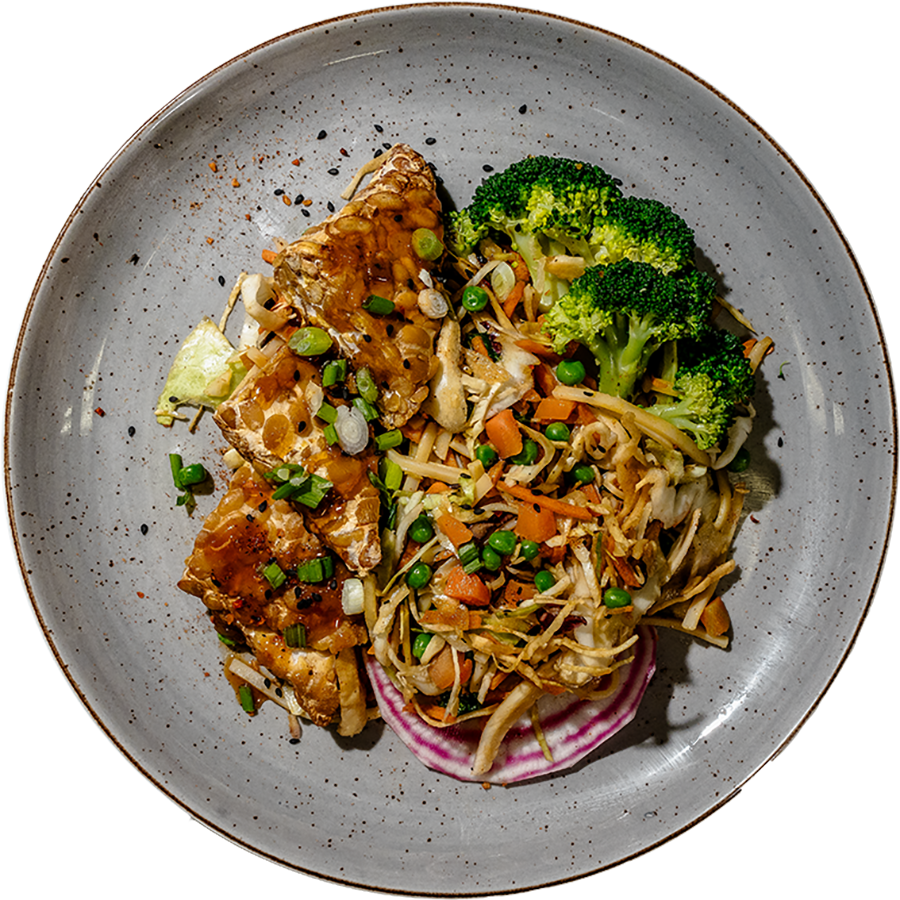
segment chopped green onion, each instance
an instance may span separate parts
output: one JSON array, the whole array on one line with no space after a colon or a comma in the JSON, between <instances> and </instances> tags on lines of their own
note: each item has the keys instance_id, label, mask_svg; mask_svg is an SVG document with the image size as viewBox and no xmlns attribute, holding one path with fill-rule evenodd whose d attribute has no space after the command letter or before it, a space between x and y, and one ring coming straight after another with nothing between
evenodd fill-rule
<instances>
[{"instance_id":1,"label":"chopped green onion","mask_svg":"<svg viewBox=\"0 0 900 900\"><path fill-rule=\"evenodd\" d=\"M218 632L218 638L221 643L230 648L234 648L237 646L237 642L230 638Z\"/></svg>"},{"instance_id":2,"label":"chopped green onion","mask_svg":"<svg viewBox=\"0 0 900 900\"><path fill-rule=\"evenodd\" d=\"M175 487L179 489L184 488L179 478L179 474L183 466L182 457L176 453L170 453L169 456L170 466Z\"/></svg>"},{"instance_id":3,"label":"chopped green onion","mask_svg":"<svg viewBox=\"0 0 900 900\"><path fill-rule=\"evenodd\" d=\"M238 689L239 700L243 710L249 713L255 713L256 709L251 687L247 684L241 684Z\"/></svg>"},{"instance_id":4,"label":"chopped green onion","mask_svg":"<svg viewBox=\"0 0 900 900\"><path fill-rule=\"evenodd\" d=\"M299 581L306 583L320 583L332 577L334 573L334 562L331 556L325 556L305 561L297 566L297 577Z\"/></svg>"},{"instance_id":5,"label":"chopped green onion","mask_svg":"<svg viewBox=\"0 0 900 900\"><path fill-rule=\"evenodd\" d=\"M355 377L357 393L368 402L373 403L378 399L378 389L370 370L364 367L357 371Z\"/></svg>"},{"instance_id":6,"label":"chopped green onion","mask_svg":"<svg viewBox=\"0 0 900 900\"><path fill-rule=\"evenodd\" d=\"M272 587L276 589L284 583L287 577L285 573L278 564L277 562L273 561L264 568L262 573Z\"/></svg>"},{"instance_id":7,"label":"chopped green onion","mask_svg":"<svg viewBox=\"0 0 900 900\"><path fill-rule=\"evenodd\" d=\"M293 352L300 356L316 356L326 353L331 347L333 343L332 339L323 329L313 326L306 326L299 329L291 335L288 341L288 345Z\"/></svg>"},{"instance_id":8,"label":"chopped green onion","mask_svg":"<svg viewBox=\"0 0 900 900\"><path fill-rule=\"evenodd\" d=\"M382 474L382 480L386 489L393 492L399 489L403 481L404 475L402 468L395 461L388 459L384 459L380 466Z\"/></svg>"},{"instance_id":9,"label":"chopped green onion","mask_svg":"<svg viewBox=\"0 0 900 900\"><path fill-rule=\"evenodd\" d=\"M347 361L344 359L330 360L323 368L322 377L322 387L331 387L344 381L347 375Z\"/></svg>"},{"instance_id":10,"label":"chopped green onion","mask_svg":"<svg viewBox=\"0 0 900 900\"><path fill-rule=\"evenodd\" d=\"M330 481L317 475L313 474L305 484L294 494L291 499L313 509L317 508L333 485Z\"/></svg>"},{"instance_id":11,"label":"chopped green onion","mask_svg":"<svg viewBox=\"0 0 900 900\"><path fill-rule=\"evenodd\" d=\"M375 445L378 450L383 451L399 446L402 442L404 438L402 433L399 429L395 429L375 436Z\"/></svg>"},{"instance_id":12,"label":"chopped green onion","mask_svg":"<svg viewBox=\"0 0 900 900\"><path fill-rule=\"evenodd\" d=\"M477 545L471 541L459 547L458 552L458 556L464 570L467 574L471 574L481 569L483 565L480 552Z\"/></svg>"},{"instance_id":13,"label":"chopped green onion","mask_svg":"<svg viewBox=\"0 0 900 900\"><path fill-rule=\"evenodd\" d=\"M306 629L302 622L286 626L283 633L285 645L290 648L298 648L302 649L306 647L307 641Z\"/></svg>"},{"instance_id":14,"label":"chopped green onion","mask_svg":"<svg viewBox=\"0 0 900 900\"><path fill-rule=\"evenodd\" d=\"M337 411L334 406L324 401L316 413L316 417L329 424L334 424L337 418Z\"/></svg>"},{"instance_id":15,"label":"chopped green onion","mask_svg":"<svg viewBox=\"0 0 900 900\"><path fill-rule=\"evenodd\" d=\"M419 228L414 231L411 238L412 247L417 256L422 259L432 261L438 259L441 255L444 248L442 243L436 234L428 228Z\"/></svg>"},{"instance_id":16,"label":"chopped green onion","mask_svg":"<svg viewBox=\"0 0 900 900\"><path fill-rule=\"evenodd\" d=\"M361 397L357 397L353 399L353 404L360 412L368 423L377 419L379 415L377 408L370 402Z\"/></svg>"},{"instance_id":17,"label":"chopped green onion","mask_svg":"<svg viewBox=\"0 0 900 900\"><path fill-rule=\"evenodd\" d=\"M376 295L371 295L362 305L364 309L374 315L389 315L394 311L395 305L393 301Z\"/></svg>"},{"instance_id":18,"label":"chopped green onion","mask_svg":"<svg viewBox=\"0 0 900 900\"><path fill-rule=\"evenodd\" d=\"M333 424L328 424L323 430L324 435L328 444L331 445L338 443L339 439L337 431Z\"/></svg>"}]
</instances>

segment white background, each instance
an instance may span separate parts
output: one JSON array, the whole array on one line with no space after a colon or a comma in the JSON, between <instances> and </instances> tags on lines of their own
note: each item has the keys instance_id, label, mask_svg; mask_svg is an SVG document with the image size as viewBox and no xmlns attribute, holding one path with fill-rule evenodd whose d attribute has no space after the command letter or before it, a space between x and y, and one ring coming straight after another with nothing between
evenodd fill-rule
<instances>
[{"instance_id":1,"label":"white background","mask_svg":"<svg viewBox=\"0 0 900 900\"><path fill-rule=\"evenodd\" d=\"M3 894L41 900L63 894L74 899L161 898L177 900L191 896L189 822L175 820L156 827L154 796L81 707L44 644L19 575L5 520L0 531L0 754L4 775L4 815L0 828L0 859L4 863ZM90 176L135 126L130 77L133 63L132 18L141 4L118 0L49 0L37 6L4 0L0 62L0 373L6 380L19 323L44 254ZM808 896L823 900L883 884L887 891L897 829L867 828L866 819L898 806L898 701L896 669L897 592L881 589L878 631L867 632L869 654L854 671L864 672L866 661L874 660L875 682L833 699L824 716L805 727L775 771L774 827L784 840L774 851L775 896ZM898 7L886 0L784 0L762 4L770 13L769 43L750 48L765 57L771 72L771 96L759 99L758 117L789 154L804 162L815 185L818 172L825 197L833 172L877 160L887 174L874 196L832 194L835 212L851 224L875 202L882 224L896 216L900 165ZM636 8L649 15L678 7L694 11L698 44L718 39L702 30L713 2L592 3L560 0L527 5L593 21L599 13L623 18ZM815 840L801 839L791 826L805 807ZM349 3L308 2L307 8L330 15L348 11ZM884 684L884 666L893 666L894 680ZM754 3L727 3L739 13Z\"/></svg>"}]
</instances>

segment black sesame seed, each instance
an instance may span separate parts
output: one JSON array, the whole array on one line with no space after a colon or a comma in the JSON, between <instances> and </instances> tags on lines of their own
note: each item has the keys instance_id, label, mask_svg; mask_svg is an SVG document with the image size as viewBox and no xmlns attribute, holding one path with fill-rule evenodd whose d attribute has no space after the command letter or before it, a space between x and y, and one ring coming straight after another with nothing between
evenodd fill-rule
<instances>
[{"instance_id":1,"label":"black sesame seed","mask_svg":"<svg viewBox=\"0 0 900 900\"><path fill-rule=\"evenodd\" d=\"M292 745L296 745L300 743L300 740L297 738L290 738L288 742Z\"/></svg>"},{"instance_id":2,"label":"black sesame seed","mask_svg":"<svg viewBox=\"0 0 900 900\"><path fill-rule=\"evenodd\" d=\"M378 148L374 151L373 158L377 158L381 156L382 155L384 151L382 149Z\"/></svg>"},{"instance_id":3,"label":"black sesame seed","mask_svg":"<svg viewBox=\"0 0 900 900\"><path fill-rule=\"evenodd\" d=\"M380 124L375 124L374 127L377 132L382 133L383 133L384 129L383 128Z\"/></svg>"},{"instance_id":4,"label":"black sesame seed","mask_svg":"<svg viewBox=\"0 0 900 900\"><path fill-rule=\"evenodd\" d=\"M364 341L367 343L371 342L373 338L370 334L364 334L363 337Z\"/></svg>"},{"instance_id":5,"label":"black sesame seed","mask_svg":"<svg viewBox=\"0 0 900 900\"><path fill-rule=\"evenodd\" d=\"M320 130L317 136L317 139L321 140L325 138L327 136L327 132L324 130Z\"/></svg>"},{"instance_id":6,"label":"black sesame seed","mask_svg":"<svg viewBox=\"0 0 900 900\"><path fill-rule=\"evenodd\" d=\"M272 590L268 589L266 589L264 593L264 596L266 600L270 600L272 598L273 594Z\"/></svg>"},{"instance_id":7,"label":"black sesame seed","mask_svg":"<svg viewBox=\"0 0 900 900\"><path fill-rule=\"evenodd\" d=\"M327 206L329 212L335 212L335 207L333 203L334 202L328 201Z\"/></svg>"},{"instance_id":8,"label":"black sesame seed","mask_svg":"<svg viewBox=\"0 0 900 900\"><path fill-rule=\"evenodd\" d=\"M433 145L436 143L436 139L433 137L429 137L425 139L425 144L431 146L429 145Z\"/></svg>"},{"instance_id":9,"label":"black sesame seed","mask_svg":"<svg viewBox=\"0 0 900 900\"><path fill-rule=\"evenodd\" d=\"M276 196L280 196L284 194L285 192L283 189L279 188L274 191L274 195Z\"/></svg>"},{"instance_id":10,"label":"black sesame seed","mask_svg":"<svg viewBox=\"0 0 900 900\"><path fill-rule=\"evenodd\" d=\"M276 696L280 698L283 697L283 692L281 688L276 688L274 692Z\"/></svg>"},{"instance_id":11,"label":"black sesame seed","mask_svg":"<svg viewBox=\"0 0 900 900\"><path fill-rule=\"evenodd\" d=\"M408 369L407 370L411 368L411 364L409 360L408 359L404 359L402 364L404 369Z\"/></svg>"},{"instance_id":12,"label":"black sesame seed","mask_svg":"<svg viewBox=\"0 0 900 900\"><path fill-rule=\"evenodd\" d=\"M224 286L226 283L224 276L220 275L219 275L217 280L220 286Z\"/></svg>"},{"instance_id":13,"label":"black sesame seed","mask_svg":"<svg viewBox=\"0 0 900 900\"><path fill-rule=\"evenodd\" d=\"M301 208L301 212L304 216L308 217L312 216L308 209L304 208Z\"/></svg>"},{"instance_id":14,"label":"black sesame seed","mask_svg":"<svg viewBox=\"0 0 900 900\"><path fill-rule=\"evenodd\" d=\"M488 164L484 164L482 168L486 172L490 172L494 171L494 167L492 165Z\"/></svg>"},{"instance_id":15,"label":"black sesame seed","mask_svg":"<svg viewBox=\"0 0 900 900\"><path fill-rule=\"evenodd\" d=\"M264 499L257 507L259 512L264 512L267 508L268 502Z\"/></svg>"},{"instance_id":16,"label":"black sesame seed","mask_svg":"<svg viewBox=\"0 0 900 900\"><path fill-rule=\"evenodd\" d=\"M135 435L136 431L135 427L130 425L127 431L129 437L133 437Z\"/></svg>"},{"instance_id":17,"label":"black sesame seed","mask_svg":"<svg viewBox=\"0 0 900 900\"><path fill-rule=\"evenodd\" d=\"M519 107L518 112L521 114L525 114L527 110L527 105L523 104Z\"/></svg>"},{"instance_id":18,"label":"black sesame seed","mask_svg":"<svg viewBox=\"0 0 900 900\"><path fill-rule=\"evenodd\" d=\"M392 323L388 323L386 326L386 332L389 337L393 336L394 332L394 327Z\"/></svg>"},{"instance_id":19,"label":"black sesame seed","mask_svg":"<svg viewBox=\"0 0 900 900\"><path fill-rule=\"evenodd\" d=\"M170 403L177 403L179 398L173 395L168 398Z\"/></svg>"},{"instance_id":20,"label":"black sesame seed","mask_svg":"<svg viewBox=\"0 0 900 900\"><path fill-rule=\"evenodd\" d=\"M313 602L318 603L322 602L323 598L321 594L317 592L313 592L310 596L310 601Z\"/></svg>"},{"instance_id":21,"label":"black sesame seed","mask_svg":"<svg viewBox=\"0 0 900 900\"><path fill-rule=\"evenodd\" d=\"M250 514L246 514L245 518L246 518L247 521L252 523L254 521L254 517Z\"/></svg>"},{"instance_id":22,"label":"black sesame seed","mask_svg":"<svg viewBox=\"0 0 900 900\"><path fill-rule=\"evenodd\" d=\"M303 203L304 197L301 193L295 198L294 203L295 205L299 205Z\"/></svg>"},{"instance_id":23,"label":"black sesame seed","mask_svg":"<svg viewBox=\"0 0 900 900\"><path fill-rule=\"evenodd\" d=\"M385 141L382 145L383 148L387 150L391 149L391 144Z\"/></svg>"},{"instance_id":24,"label":"black sesame seed","mask_svg":"<svg viewBox=\"0 0 900 900\"><path fill-rule=\"evenodd\" d=\"M144 524L143 523L140 527L140 531L142 535L146 535L148 533L149 529L148 525Z\"/></svg>"},{"instance_id":25,"label":"black sesame seed","mask_svg":"<svg viewBox=\"0 0 900 900\"><path fill-rule=\"evenodd\" d=\"M270 688L272 684L271 680L267 678L264 679L264 684L266 688Z\"/></svg>"},{"instance_id":26,"label":"black sesame seed","mask_svg":"<svg viewBox=\"0 0 900 900\"><path fill-rule=\"evenodd\" d=\"M339 174L339 169L335 167L336 168L332 168L328 169L328 174L335 176Z\"/></svg>"}]
</instances>

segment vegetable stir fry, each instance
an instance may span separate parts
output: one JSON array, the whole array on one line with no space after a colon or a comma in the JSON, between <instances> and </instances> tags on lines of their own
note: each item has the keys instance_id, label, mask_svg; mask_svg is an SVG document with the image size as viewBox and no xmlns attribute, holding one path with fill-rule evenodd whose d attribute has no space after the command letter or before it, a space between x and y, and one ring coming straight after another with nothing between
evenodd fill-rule
<instances>
[{"instance_id":1,"label":"vegetable stir fry","mask_svg":"<svg viewBox=\"0 0 900 900\"><path fill-rule=\"evenodd\" d=\"M217 342L217 394L193 379L185 393L213 409L244 487L237 513L260 497L297 519L289 547L271 529L253 569L223 588L223 574L197 544L182 585L210 605L219 633L245 650L243 666L289 685L302 715L304 703L324 710L317 724L340 720L343 733L355 733L376 710L372 695L367 701L361 662L378 666L376 698L386 703L385 683L402 696L402 709L434 730L472 728L477 736L470 776L489 774L513 725L527 720L550 765L553 752L542 732L539 700L564 696L607 710L634 660L651 673L650 626L666 626L725 648L731 626L719 584L736 566L729 555L747 489L728 469L744 467L756 370L772 345L717 295L715 279L695 267L693 233L681 218L657 201L622 196L618 181L587 162L531 157L486 180L465 208L442 216L430 170L414 150L399 144L370 169L374 178L343 210L271 255L273 275L243 276L236 289L255 328L252 341L231 354ZM316 646L307 645L305 617L326 599L302 586L321 581L343 600L332 621L336 644L320 629ZM207 527L224 543L250 541L220 507ZM169 380L159 413L172 421L176 397ZM335 704L319 703L318 679L328 682ZM243 380L222 398L225 378L246 370ZM254 594L253 620L240 614Z\"/></svg>"}]
</instances>

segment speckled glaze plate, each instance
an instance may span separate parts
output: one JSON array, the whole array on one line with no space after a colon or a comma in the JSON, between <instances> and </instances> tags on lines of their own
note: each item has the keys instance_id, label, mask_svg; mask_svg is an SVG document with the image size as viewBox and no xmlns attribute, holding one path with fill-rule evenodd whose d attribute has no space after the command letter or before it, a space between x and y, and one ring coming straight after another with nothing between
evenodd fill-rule
<instances>
[{"instance_id":1,"label":"speckled glaze plate","mask_svg":"<svg viewBox=\"0 0 900 900\"><path fill-rule=\"evenodd\" d=\"M198 819L231 839L286 866L352 885L399 892L467 895L511 891L564 881L611 866L670 838L720 806L792 737L836 674L864 618L881 565L894 501L895 410L885 348L870 297L845 241L815 192L775 143L727 99L676 65L624 39L572 21L498 6L434 5L374 11L306 28L257 47L206 76L153 117L91 184L51 253L28 309L12 371L7 417L7 485L13 532L28 587L52 650L91 714L139 770ZM378 723L354 741L307 727L299 745L288 744L283 718L268 708L253 720L242 714L219 670L219 650L199 603L174 587L195 532L215 497L202 496L193 522L175 507L166 454L176 450L206 463L223 485L215 425L206 417L196 433L158 428L151 413L175 348L202 314L217 316L239 271L260 269L260 251L324 215L358 165L399 139L420 148L434 164L448 196L463 204L484 174L530 153L566 154L599 163L633 192L672 204L695 228L701 253L718 270L729 299L776 341L758 392L749 511L736 540L737 571L727 595L736 638L727 652L661 634L659 667L635 721L569 773L490 792L436 774L422 766Z\"/></svg>"}]
</instances>

